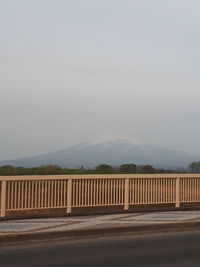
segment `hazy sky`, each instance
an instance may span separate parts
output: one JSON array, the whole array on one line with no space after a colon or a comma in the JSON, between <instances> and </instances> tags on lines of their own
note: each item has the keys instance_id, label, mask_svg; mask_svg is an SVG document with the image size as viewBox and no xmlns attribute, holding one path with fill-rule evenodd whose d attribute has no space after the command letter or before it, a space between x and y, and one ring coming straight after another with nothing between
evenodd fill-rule
<instances>
[{"instance_id":1,"label":"hazy sky","mask_svg":"<svg viewBox=\"0 0 200 267\"><path fill-rule=\"evenodd\" d=\"M66 147L73 144L95 139L100 136L111 135L129 136L138 141L143 143L160 145L166 147L200 154L200 116L200 0L194 0L10 0L0 0L0 160L38 154Z\"/></svg>"}]
</instances>

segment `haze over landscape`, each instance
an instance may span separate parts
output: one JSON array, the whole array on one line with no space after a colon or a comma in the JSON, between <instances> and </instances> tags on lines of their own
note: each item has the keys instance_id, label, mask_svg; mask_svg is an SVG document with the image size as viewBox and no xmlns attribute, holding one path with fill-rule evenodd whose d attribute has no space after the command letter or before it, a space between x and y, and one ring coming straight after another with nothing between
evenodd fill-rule
<instances>
[{"instance_id":1,"label":"haze over landscape","mask_svg":"<svg viewBox=\"0 0 200 267\"><path fill-rule=\"evenodd\" d=\"M199 86L200 82L199 70L200 60L200 18L199 14L200 2L196 0L187 1L183 0L164 1L156 0L104 0L100 1L86 0L67 1L63 0L32 0L28 1L0 0L0 81L0 162L5 163L12 159L19 159L61 150L77 144L88 143L93 147L97 144L106 142L116 136L126 140L128 135L136 146L130 145L132 162L137 161L134 155L140 147L161 150L163 157L155 157L151 152L147 157L140 153L140 162L158 165L165 162L167 166L186 166L192 160L199 160L200 150L199 142L200 128L199 120L200 108L199 102L200 94ZM108 154L114 159L102 155L106 162L116 164L113 154ZM86 166L92 166L98 162L92 162L92 156L85 152L90 160L86 162ZM171 154L167 154L171 150L186 152ZM120 161L128 159L119 148L122 153Z\"/></svg>"}]
</instances>

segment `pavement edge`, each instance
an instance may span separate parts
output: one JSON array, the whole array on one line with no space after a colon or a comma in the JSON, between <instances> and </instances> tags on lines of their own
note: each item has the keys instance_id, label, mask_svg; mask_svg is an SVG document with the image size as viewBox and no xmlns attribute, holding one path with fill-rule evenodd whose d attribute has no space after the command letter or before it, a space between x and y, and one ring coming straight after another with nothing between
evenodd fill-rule
<instances>
[{"instance_id":1,"label":"pavement edge","mask_svg":"<svg viewBox=\"0 0 200 267\"><path fill-rule=\"evenodd\" d=\"M178 232L185 231L189 231L196 230L200 229L200 222L187 222L183 223L178 223L156 224L147 225L129 226L120 226L116 227L98 228L89 229L75 230L70 231L68 230L64 231L46 232L28 233L7 235L0 236L0 245L7 243L19 242L34 241L41 241L59 239L69 239L67 240L76 239L89 238L93 237L118 235L133 234L141 234L156 233L169 232L180 231Z\"/></svg>"}]
</instances>

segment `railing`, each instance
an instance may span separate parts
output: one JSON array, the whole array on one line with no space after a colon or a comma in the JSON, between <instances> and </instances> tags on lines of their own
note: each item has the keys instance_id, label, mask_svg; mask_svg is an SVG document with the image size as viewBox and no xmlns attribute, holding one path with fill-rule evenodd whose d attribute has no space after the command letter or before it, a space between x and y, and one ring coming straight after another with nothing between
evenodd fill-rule
<instances>
[{"instance_id":1,"label":"railing","mask_svg":"<svg viewBox=\"0 0 200 267\"><path fill-rule=\"evenodd\" d=\"M200 174L158 174L154 175L128 174L120 174L104 175L65 175L43 176L0 176L0 208L1 210L0 217L6 217L6 211L18 211L43 209L62 208L66 209L66 213L71 213L72 208L79 207L119 206L124 206L125 211L129 209L129 205L165 204L174 204L179 208L181 203L191 203L200 202Z\"/></svg>"}]
</instances>

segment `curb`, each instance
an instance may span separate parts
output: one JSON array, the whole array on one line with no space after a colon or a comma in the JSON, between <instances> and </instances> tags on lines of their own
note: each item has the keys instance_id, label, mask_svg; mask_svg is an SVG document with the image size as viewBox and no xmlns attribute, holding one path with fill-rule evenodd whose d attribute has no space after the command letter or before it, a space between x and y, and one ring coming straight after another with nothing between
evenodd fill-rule
<instances>
[{"instance_id":1,"label":"curb","mask_svg":"<svg viewBox=\"0 0 200 267\"><path fill-rule=\"evenodd\" d=\"M102 228L87 229L79 230L74 230L70 231L68 230L64 231L48 232L17 234L0 236L0 245L2 244L14 242L32 241L36 241L38 240L42 241L56 239L66 239L70 240L75 239L88 238L102 236L112 236L116 234L120 235L127 234L141 234L169 232L179 231L180 232L185 231L196 230L200 229L200 222L187 222L185 223L178 223L156 224L149 225L127 226L112 227Z\"/></svg>"}]
</instances>

